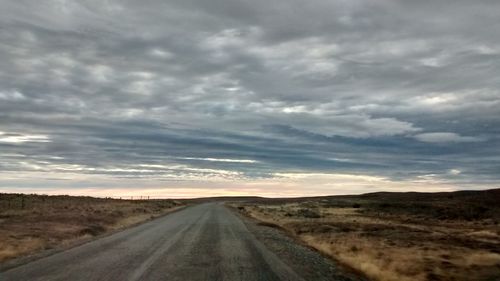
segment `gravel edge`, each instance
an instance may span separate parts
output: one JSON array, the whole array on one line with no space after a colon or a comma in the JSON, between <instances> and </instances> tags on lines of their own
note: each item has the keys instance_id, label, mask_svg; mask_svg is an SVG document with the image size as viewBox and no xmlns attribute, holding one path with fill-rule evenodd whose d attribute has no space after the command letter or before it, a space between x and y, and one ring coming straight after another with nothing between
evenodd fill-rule
<instances>
[{"instance_id":1,"label":"gravel edge","mask_svg":"<svg viewBox=\"0 0 500 281\"><path fill-rule=\"evenodd\" d=\"M242 214L237 210L229 206L226 206L242 220L250 232L270 250L274 252L277 256L289 266L297 273L306 280L325 281L329 280L338 281L365 281L369 279L341 265L302 242L292 237L285 230L265 225L259 224L260 221Z\"/></svg>"}]
</instances>

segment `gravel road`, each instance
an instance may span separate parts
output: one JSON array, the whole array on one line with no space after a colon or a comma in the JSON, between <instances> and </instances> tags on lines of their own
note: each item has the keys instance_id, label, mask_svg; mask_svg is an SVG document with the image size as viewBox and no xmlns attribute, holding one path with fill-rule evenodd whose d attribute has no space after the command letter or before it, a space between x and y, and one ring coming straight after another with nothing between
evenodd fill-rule
<instances>
[{"instance_id":1,"label":"gravel road","mask_svg":"<svg viewBox=\"0 0 500 281\"><path fill-rule=\"evenodd\" d=\"M188 208L123 231L23 265L0 273L0 280L73 280L194 280L308 280L308 278L298 274L293 265L287 264L258 240L241 219L220 203L206 203Z\"/></svg>"}]
</instances>

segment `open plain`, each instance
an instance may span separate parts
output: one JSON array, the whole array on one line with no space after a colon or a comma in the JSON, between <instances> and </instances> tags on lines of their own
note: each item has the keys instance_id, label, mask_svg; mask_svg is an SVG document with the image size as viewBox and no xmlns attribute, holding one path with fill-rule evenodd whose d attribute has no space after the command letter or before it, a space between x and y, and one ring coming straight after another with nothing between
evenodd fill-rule
<instances>
[{"instance_id":1,"label":"open plain","mask_svg":"<svg viewBox=\"0 0 500 281\"><path fill-rule=\"evenodd\" d=\"M30 195L22 194L0 194L0 264L16 258L27 257L45 250L54 250L67 247L93 238L97 236L117 231L168 213L178 209L185 205L179 201L169 200L121 200L106 198L63 196Z\"/></svg>"},{"instance_id":2,"label":"open plain","mask_svg":"<svg viewBox=\"0 0 500 281\"><path fill-rule=\"evenodd\" d=\"M378 193L355 196L339 196L308 198L257 200L253 202L233 204L241 213L258 220L264 225L281 229L293 237L326 254L335 260L365 275L372 280L402 281L425 280L500 280L500 189L483 191L467 191L447 193Z\"/></svg>"}]
</instances>

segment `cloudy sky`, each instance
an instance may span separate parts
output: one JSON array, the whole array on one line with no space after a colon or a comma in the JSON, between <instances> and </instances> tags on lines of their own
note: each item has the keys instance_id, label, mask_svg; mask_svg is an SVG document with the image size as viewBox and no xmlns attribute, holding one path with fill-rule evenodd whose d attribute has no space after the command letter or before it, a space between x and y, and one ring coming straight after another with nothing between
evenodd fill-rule
<instances>
[{"instance_id":1,"label":"cloudy sky","mask_svg":"<svg viewBox=\"0 0 500 281\"><path fill-rule=\"evenodd\" d=\"M143 195L172 197L245 194L271 196L293 196L411 190L426 191L493 188L500 183L500 4L498 0L313 0L263 0L77 1L21 1L0 0L0 192L27 192L102 195L106 196Z\"/></svg>"}]
</instances>

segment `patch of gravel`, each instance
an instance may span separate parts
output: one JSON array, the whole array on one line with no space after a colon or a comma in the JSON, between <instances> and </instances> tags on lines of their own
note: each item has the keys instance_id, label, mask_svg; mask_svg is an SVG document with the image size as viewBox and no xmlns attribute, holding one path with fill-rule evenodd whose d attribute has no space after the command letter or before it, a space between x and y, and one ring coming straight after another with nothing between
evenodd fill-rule
<instances>
[{"instance_id":1,"label":"patch of gravel","mask_svg":"<svg viewBox=\"0 0 500 281\"><path fill-rule=\"evenodd\" d=\"M248 228L255 236L259 240L270 250L272 251L283 261L305 280L324 281L330 280L341 281L368 280L356 274L337 264L332 260L326 257L314 250L304 245L302 245L287 235L284 231L277 228L259 224L257 220L245 216L234 210L233 211L238 215Z\"/></svg>"}]
</instances>

